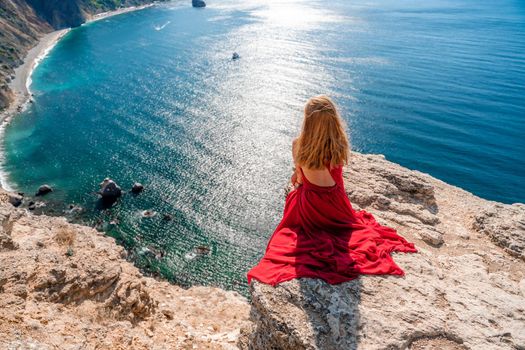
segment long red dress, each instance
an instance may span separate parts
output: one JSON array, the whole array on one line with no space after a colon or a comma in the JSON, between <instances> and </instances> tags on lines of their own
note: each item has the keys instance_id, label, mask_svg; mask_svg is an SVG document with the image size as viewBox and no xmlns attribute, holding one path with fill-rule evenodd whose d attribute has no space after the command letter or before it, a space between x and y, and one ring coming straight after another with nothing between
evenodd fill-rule
<instances>
[{"instance_id":1,"label":"long red dress","mask_svg":"<svg viewBox=\"0 0 525 350\"><path fill-rule=\"evenodd\" d=\"M355 279L361 274L381 274L404 275L403 271L393 260L390 253L395 251L402 252L418 252L414 246L396 233L395 229L378 224L372 215L364 210L354 211L345 192L341 166L329 170L336 184L330 187L323 187L311 184L302 173L303 184L288 194L285 205L283 218L270 239L262 260L247 273L248 283L254 278L260 281L274 286L281 282L302 277L320 278L331 284L335 284Z\"/></svg>"}]
</instances>

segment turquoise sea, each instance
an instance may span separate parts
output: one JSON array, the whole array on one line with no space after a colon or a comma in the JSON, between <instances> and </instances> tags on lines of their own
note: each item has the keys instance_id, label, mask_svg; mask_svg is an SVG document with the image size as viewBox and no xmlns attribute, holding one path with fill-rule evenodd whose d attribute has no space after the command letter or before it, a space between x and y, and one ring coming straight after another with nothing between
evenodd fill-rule
<instances>
[{"instance_id":1,"label":"turquoise sea","mask_svg":"<svg viewBox=\"0 0 525 350\"><path fill-rule=\"evenodd\" d=\"M313 94L326 93L335 98L347 123L353 148L361 152L386 154L387 159L427 173L488 199L509 203L525 202L525 3L521 1L412 0L316 1L209 0L206 9L193 9L188 1L177 1L91 23L75 29L63 38L34 72L32 88L35 103L13 120L4 133L4 169L10 186L31 195L43 182L52 185L56 191L45 197L48 210L63 213L73 202L86 210L72 217L107 231L128 248L138 265L183 285L204 284L246 291L245 272L260 259L283 210L285 187L291 173L291 140L299 130L304 102ZM127 193L113 209L99 210L95 193L104 177L111 177L128 191L134 181L144 183L146 191L137 197ZM197 246L210 247L209 254L198 254ZM240 60L231 61L232 52L239 52ZM145 219L144 209L158 213ZM168 213L174 220L162 219Z\"/></svg>"}]
</instances>

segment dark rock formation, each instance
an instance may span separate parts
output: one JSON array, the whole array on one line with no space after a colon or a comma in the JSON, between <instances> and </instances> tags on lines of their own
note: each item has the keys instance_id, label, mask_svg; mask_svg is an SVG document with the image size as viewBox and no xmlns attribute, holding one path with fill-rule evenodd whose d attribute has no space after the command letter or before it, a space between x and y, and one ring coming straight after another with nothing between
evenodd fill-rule
<instances>
[{"instance_id":1,"label":"dark rock formation","mask_svg":"<svg viewBox=\"0 0 525 350\"><path fill-rule=\"evenodd\" d=\"M53 191L52 187L46 184L40 186L37 191L35 195L38 196L42 196L47 194Z\"/></svg>"},{"instance_id":2,"label":"dark rock formation","mask_svg":"<svg viewBox=\"0 0 525 350\"><path fill-rule=\"evenodd\" d=\"M200 245L195 248L196 253L200 255L205 255L209 254L211 250L209 246L204 245Z\"/></svg>"},{"instance_id":3,"label":"dark rock formation","mask_svg":"<svg viewBox=\"0 0 525 350\"><path fill-rule=\"evenodd\" d=\"M122 193L122 191L120 187L112 180L108 178L106 178L100 185L100 189L99 194L101 195L102 199L112 200L116 200L117 198L121 197Z\"/></svg>"},{"instance_id":4,"label":"dark rock formation","mask_svg":"<svg viewBox=\"0 0 525 350\"><path fill-rule=\"evenodd\" d=\"M21 205L23 201L23 194L17 193L9 193L9 204L10 202L13 206L17 207Z\"/></svg>"},{"instance_id":5,"label":"dark rock formation","mask_svg":"<svg viewBox=\"0 0 525 350\"><path fill-rule=\"evenodd\" d=\"M203 8L201 7L206 7L206 3L202 0L192 0L192 6L194 7Z\"/></svg>"},{"instance_id":6,"label":"dark rock formation","mask_svg":"<svg viewBox=\"0 0 525 350\"><path fill-rule=\"evenodd\" d=\"M137 194L141 193L144 189L144 186L140 183L137 182L133 184L131 191L132 193Z\"/></svg>"}]
</instances>

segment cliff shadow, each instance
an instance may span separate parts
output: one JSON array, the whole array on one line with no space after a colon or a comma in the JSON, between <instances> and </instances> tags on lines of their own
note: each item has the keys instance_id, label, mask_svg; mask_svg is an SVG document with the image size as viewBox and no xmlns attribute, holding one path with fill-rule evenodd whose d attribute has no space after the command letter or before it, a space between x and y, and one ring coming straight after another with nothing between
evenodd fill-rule
<instances>
[{"instance_id":1,"label":"cliff shadow","mask_svg":"<svg viewBox=\"0 0 525 350\"><path fill-rule=\"evenodd\" d=\"M361 285L362 281L359 277L351 281L335 285L331 285L319 279L310 279L304 278L299 280L300 292L304 301L302 308L307 318L312 334L311 345L318 349L341 349L354 350L358 348L359 337L358 333L360 326L360 318L359 305L361 301Z\"/></svg>"},{"instance_id":2,"label":"cliff shadow","mask_svg":"<svg viewBox=\"0 0 525 350\"><path fill-rule=\"evenodd\" d=\"M238 344L241 349L320 349L325 350L338 349L353 350L358 348L361 323L359 307L361 301L362 279L357 277L350 281L331 285L320 278L302 277L283 282L274 287L255 280L250 284L250 292L252 299L250 317L253 323L250 327L243 329ZM315 270L324 271L323 276L332 273L338 275L351 269L352 261L348 259L346 267L336 264L326 247L316 246L316 241L299 234L295 243L295 253L288 253L292 256L306 254L310 256L322 254L318 259L312 259L296 267L296 275L302 276L315 274ZM340 246L349 247L347 239L339 239L337 243L339 245L338 254L351 255Z\"/></svg>"}]
</instances>

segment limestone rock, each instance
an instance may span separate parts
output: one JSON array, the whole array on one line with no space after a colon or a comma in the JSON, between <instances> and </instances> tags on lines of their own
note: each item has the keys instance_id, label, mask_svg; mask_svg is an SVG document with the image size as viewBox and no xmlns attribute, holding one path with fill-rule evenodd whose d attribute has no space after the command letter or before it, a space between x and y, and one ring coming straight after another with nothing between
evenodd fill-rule
<instances>
[{"instance_id":1,"label":"limestone rock","mask_svg":"<svg viewBox=\"0 0 525 350\"><path fill-rule=\"evenodd\" d=\"M525 204L503 205L505 204L496 203L475 216L475 220L473 224L473 228L487 235L499 246L503 248L509 253L520 258L525 260Z\"/></svg>"},{"instance_id":2,"label":"limestone rock","mask_svg":"<svg viewBox=\"0 0 525 350\"><path fill-rule=\"evenodd\" d=\"M523 257L523 204L504 205L479 198L465 191L416 171L412 171L387 161L382 156L353 153L351 163L344 171L345 187L355 209L370 211L380 223L393 227L419 249L417 254L394 253L394 260L405 270L405 277L387 276L362 276L355 280L337 285L331 285L319 280L305 278L288 281L274 287L254 281L250 287L252 306L250 317L253 322L242 329L238 345L243 349L445 349L525 349L525 262L514 257Z\"/></svg>"},{"instance_id":3,"label":"limestone rock","mask_svg":"<svg viewBox=\"0 0 525 350\"><path fill-rule=\"evenodd\" d=\"M431 245L438 246L444 243L443 238L443 234L435 230L424 228L426 229L423 229L419 232L422 239L422 240Z\"/></svg>"},{"instance_id":4,"label":"limestone rock","mask_svg":"<svg viewBox=\"0 0 525 350\"><path fill-rule=\"evenodd\" d=\"M67 223L63 218L37 216L12 206L6 192L0 189L0 349L81 349L174 349L195 348L232 349L239 336L239 329L248 322L249 305L246 299L238 294L211 287L195 287L184 289L164 281L158 281L144 276L131 264L123 259L126 251L112 239L91 228Z\"/></svg>"},{"instance_id":5,"label":"limestone rock","mask_svg":"<svg viewBox=\"0 0 525 350\"><path fill-rule=\"evenodd\" d=\"M23 200L23 195L19 193L10 193L8 194L9 198L9 203L11 203L14 207L18 207L22 204Z\"/></svg>"}]
</instances>

